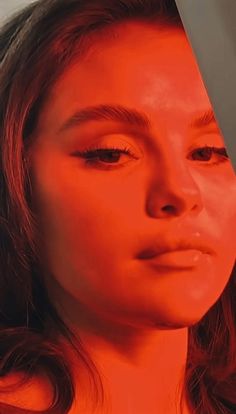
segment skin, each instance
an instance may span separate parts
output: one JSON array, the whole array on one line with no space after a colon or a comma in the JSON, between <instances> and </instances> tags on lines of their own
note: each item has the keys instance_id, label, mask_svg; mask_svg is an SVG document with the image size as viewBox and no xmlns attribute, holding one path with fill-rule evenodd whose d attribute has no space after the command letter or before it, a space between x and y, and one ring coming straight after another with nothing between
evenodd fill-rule
<instances>
[{"instance_id":1,"label":"skin","mask_svg":"<svg viewBox=\"0 0 236 414\"><path fill-rule=\"evenodd\" d=\"M116 27L116 37L96 41L87 57L69 67L53 87L40 114L34 144L31 151L31 168L35 207L40 221L42 257L45 268L45 281L51 297L65 319L79 336L105 376L106 390L112 406L112 413L175 413L175 390L181 380L186 361L188 327L199 321L221 295L228 281L235 262L236 184L235 175L230 160L212 166L212 161L221 160L216 153L210 161L199 161L189 157L190 149L198 149L205 145L224 146L224 139L216 123L200 130L188 125L199 112L212 108L189 44L183 31L169 27L161 28L136 22L130 22ZM216 254L207 256L191 271L170 270L162 273L136 257L140 252L164 236L191 234L197 231L210 242ZM111 121L92 121L57 133L61 126L74 112L87 106L106 103L121 104L144 112L150 117L152 124L150 132ZM130 147L136 158L123 154L118 162L123 167L105 170L105 163L88 165L84 159L73 155L76 151L82 151L88 146L104 146ZM76 379L79 385L79 362L67 348ZM163 209L167 205L172 205L171 209Z\"/></svg>"}]
</instances>

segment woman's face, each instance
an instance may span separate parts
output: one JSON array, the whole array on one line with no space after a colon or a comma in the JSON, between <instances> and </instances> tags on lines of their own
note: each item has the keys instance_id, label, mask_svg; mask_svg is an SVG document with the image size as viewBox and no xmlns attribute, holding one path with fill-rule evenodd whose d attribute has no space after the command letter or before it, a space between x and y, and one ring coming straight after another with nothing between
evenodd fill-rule
<instances>
[{"instance_id":1,"label":"woman's face","mask_svg":"<svg viewBox=\"0 0 236 414\"><path fill-rule=\"evenodd\" d=\"M89 313L99 315L104 319L140 326L181 327L188 326L198 321L218 299L227 283L235 262L236 204L236 179L231 162L222 155L200 149L205 146L224 147L224 139L216 123L212 122L205 125L194 125L194 121L205 111L212 109L190 46L183 31L173 28L158 28L135 22L130 22L116 27L116 38L98 39L87 57L71 65L53 87L40 115L31 156L32 178L36 207L40 222L44 262L54 283L60 287L61 295L57 300L63 302L63 294L74 303L82 304ZM213 250L211 254L201 254L200 260L192 263L191 268L161 268L156 261L141 258L144 251L182 238L206 244ZM113 105L140 112L149 118L149 129L142 123L131 123L134 117L126 117L126 122L109 116L119 112L106 109L106 117L95 111L93 119L83 114L67 123L76 112L99 105ZM131 153L119 152L81 155L86 149L115 148L121 151L127 149ZM189 264L185 251L183 266Z\"/></svg>"}]
</instances>

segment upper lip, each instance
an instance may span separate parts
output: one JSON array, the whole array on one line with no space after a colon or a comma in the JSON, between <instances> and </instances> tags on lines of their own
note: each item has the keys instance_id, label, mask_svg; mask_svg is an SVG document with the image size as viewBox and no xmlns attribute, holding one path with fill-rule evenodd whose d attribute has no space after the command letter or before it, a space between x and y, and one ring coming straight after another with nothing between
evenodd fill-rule
<instances>
[{"instance_id":1,"label":"upper lip","mask_svg":"<svg viewBox=\"0 0 236 414\"><path fill-rule=\"evenodd\" d=\"M138 257L140 259L146 259L154 257L161 254L178 250L187 250L191 249L198 250L202 251L204 253L211 254L215 254L215 252L210 245L213 243L208 243L204 237L204 240L198 237L198 238L190 236L188 237L185 236L184 238L174 239L174 237L167 239L159 238L159 244L157 240L154 244L148 248L140 253ZM155 239L158 240L158 238Z\"/></svg>"}]
</instances>

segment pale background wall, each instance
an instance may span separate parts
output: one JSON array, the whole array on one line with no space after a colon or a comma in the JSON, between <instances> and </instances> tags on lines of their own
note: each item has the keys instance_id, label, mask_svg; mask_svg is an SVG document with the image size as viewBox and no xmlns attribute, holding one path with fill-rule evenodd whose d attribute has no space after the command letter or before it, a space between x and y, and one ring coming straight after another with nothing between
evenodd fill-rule
<instances>
[{"instance_id":1,"label":"pale background wall","mask_svg":"<svg viewBox=\"0 0 236 414\"><path fill-rule=\"evenodd\" d=\"M8 16L13 12L14 12L28 4L29 4L34 1L32 0L0 0L0 21L1 21Z\"/></svg>"}]
</instances>

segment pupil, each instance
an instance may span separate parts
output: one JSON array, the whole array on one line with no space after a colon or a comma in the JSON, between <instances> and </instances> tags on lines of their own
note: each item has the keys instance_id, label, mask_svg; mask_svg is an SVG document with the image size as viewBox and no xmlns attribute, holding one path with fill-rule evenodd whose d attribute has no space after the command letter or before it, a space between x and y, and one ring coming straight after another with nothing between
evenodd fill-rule
<instances>
[{"instance_id":1,"label":"pupil","mask_svg":"<svg viewBox=\"0 0 236 414\"><path fill-rule=\"evenodd\" d=\"M104 153L106 154L101 154L100 156L102 160L103 161L107 161L108 158L108 161L113 162L118 161L120 156L120 154L119 153L110 151L111 152Z\"/></svg>"},{"instance_id":2,"label":"pupil","mask_svg":"<svg viewBox=\"0 0 236 414\"><path fill-rule=\"evenodd\" d=\"M208 159L209 160L211 156L211 151L213 151L209 148L206 148L198 151L200 154L200 156L204 157L204 153L206 158L207 155Z\"/></svg>"}]
</instances>

